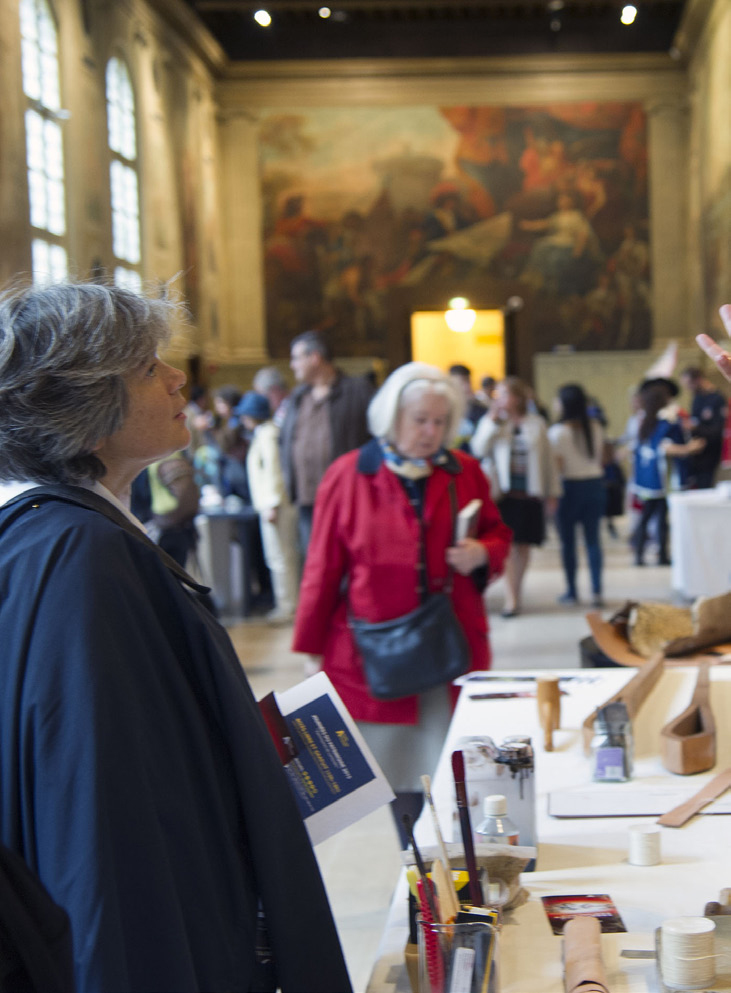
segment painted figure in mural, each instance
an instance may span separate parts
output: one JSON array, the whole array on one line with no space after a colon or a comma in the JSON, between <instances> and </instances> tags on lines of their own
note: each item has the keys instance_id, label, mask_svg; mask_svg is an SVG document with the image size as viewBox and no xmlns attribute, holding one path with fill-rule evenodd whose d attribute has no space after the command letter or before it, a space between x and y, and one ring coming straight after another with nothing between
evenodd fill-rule
<instances>
[{"instance_id":1,"label":"painted figure in mural","mask_svg":"<svg viewBox=\"0 0 731 993\"><path fill-rule=\"evenodd\" d=\"M291 195L286 197L271 232L265 242L265 266L267 289L267 310L286 336L288 327L293 333L302 321L313 326L322 319L322 303L319 252L325 238L325 224L306 215L304 197L300 195Z\"/></svg>"},{"instance_id":2,"label":"painted figure in mural","mask_svg":"<svg viewBox=\"0 0 731 993\"><path fill-rule=\"evenodd\" d=\"M519 159L519 165L523 175L523 191L528 192L535 190L554 190L564 185L564 180L572 168L566 158L564 142L556 139L552 140L534 133L532 128L526 127L524 131L525 148Z\"/></svg>"},{"instance_id":3,"label":"painted figure in mural","mask_svg":"<svg viewBox=\"0 0 731 993\"><path fill-rule=\"evenodd\" d=\"M511 159L506 139L506 113L504 108L487 106L458 106L439 109L459 137L454 157L454 162L461 178L465 180L469 189L468 198L477 215L475 219L489 218L504 210L511 194L521 187L519 173Z\"/></svg>"},{"instance_id":4,"label":"painted figure in mural","mask_svg":"<svg viewBox=\"0 0 731 993\"><path fill-rule=\"evenodd\" d=\"M618 316L618 294L611 276L608 272L600 272L597 278L597 285L587 293L584 299L584 316L581 324L582 332L580 343L594 349L608 348L612 346L615 326Z\"/></svg>"},{"instance_id":5,"label":"painted figure in mural","mask_svg":"<svg viewBox=\"0 0 731 993\"><path fill-rule=\"evenodd\" d=\"M447 181L440 183L431 193L431 208L423 223L425 241L441 238L464 228L475 222L478 218L474 210L464 200L461 192L457 184Z\"/></svg>"},{"instance_id":6,"label":"painted figure in mural","mask_svg":"<svg viewBox=\"0 0 731 993\"><path fill-rule=\"evenodd\" d=\"M650 307L649 263L649 247L647 243L639 239L634 225L627 225L624 230L624 237L618 249L611 259L609 265L614 277L618 292L618 301L621 313L617 347L624 348L631 344L633 333L642 314L648 314Z\"/></svg>"},{"instance_id":7,"label":"painted figure in mural","mask_svg":"<svg viewBox=\"0 0 731 993\"><path fill-rule=\"evenodd\" d=\"M591 288L601 256L598 240L587 218L578 208L575 196L570 193L559 193L555 210L548 218L520 221L520 228L526 231L547 232L534 243L524 269L522 278L540 289L556 294L584 294Z\"/></svg>"}]
</instances>

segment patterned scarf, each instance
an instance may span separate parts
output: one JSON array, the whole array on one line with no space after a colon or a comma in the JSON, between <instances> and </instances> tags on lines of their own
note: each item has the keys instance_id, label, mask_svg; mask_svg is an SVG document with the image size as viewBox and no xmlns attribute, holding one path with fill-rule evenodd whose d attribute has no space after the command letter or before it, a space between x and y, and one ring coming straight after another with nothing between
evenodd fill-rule
<instances>
[{"instance_id":1,"label":"patterned scarf","mask_svg":"<svg viewBox=\"0 0 731 993\"><path fill-rule=\"evenodd\" d=\"M434 466L446 464L447 459L447 451L441 447L433 456L427 459L412 459L401 455L387 439L378 438L387 468L396 474L410 480L416 480L428 477L432 473Z\"/></svg>"}]
</instances>

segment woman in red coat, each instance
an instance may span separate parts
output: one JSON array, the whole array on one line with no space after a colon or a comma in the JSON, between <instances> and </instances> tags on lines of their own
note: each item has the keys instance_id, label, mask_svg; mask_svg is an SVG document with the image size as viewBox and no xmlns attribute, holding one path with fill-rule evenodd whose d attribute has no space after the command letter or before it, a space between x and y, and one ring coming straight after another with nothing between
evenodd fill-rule
<instances>
[{"instance_id":1,"label":"woman in red coat","mask_svg":"<svg viewBox=\"0 0 731 993\"><path fill-rule=\"evenodd\" d=\"M446 374L424 363L410 363L394 371L371 401L367 416L374 440L334 461L322 480L316 497L313 531L303 576L293 644L294 650L321 656L324 669L359 725L398 798L394 815L400 828L402 812L416 813L421 805L420 775L432 772L444 739L455 697L446 685L419 695L389 701L377 700L370 694L348 622L348 614L373 622L396 618L418 607L424 588L419 571L419 547L422 522L424 527L428 592L442 591L453 571L451 601L469 644L472 669L488 669L491 662L482 594L488 582L501 573L512 535L501 520L478 462L469 455L446 448L460 421L463 401ZM475 535L454 544L449 482L454 482L458 509L476 497L482 501Z\"/></svg>"}]
</instances>

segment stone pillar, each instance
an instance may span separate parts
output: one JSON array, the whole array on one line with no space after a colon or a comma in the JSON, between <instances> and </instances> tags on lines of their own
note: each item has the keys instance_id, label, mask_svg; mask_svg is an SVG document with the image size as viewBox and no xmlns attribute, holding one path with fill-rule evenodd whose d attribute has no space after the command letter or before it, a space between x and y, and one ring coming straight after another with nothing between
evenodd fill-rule
<instances>
[{"instance_id":1,"label":"stone pillar","mask_svg":"<svg viewBox=\"0 0 731 993\"><path fill-rule=\"evenodd\" d=\"M667 95L647 102L649 162L649 215L651 219L651 257L654 328L654 345L658 346L669 339L685 340L695 333L688 325L687 297L688 277L686 198L687 194L689 121L686 100Z\"/></svg>"},{"instance_id":2,"label":"stone pillar","mask_svg":"<svg viewBox=\"0 0 731 993\"><path fill-rule=\"evenodd\" d=\"M12 0L0 0L0 92L2 96L2 108L0 112L0 243L2 247L0 254L0 286L5 286L18 273L30 274L31 262L24 119L25 103L22 85L18 4Z\"/></svg>"},{"instance_id":3,"label":"stone pillar","mask_svg":"<svg viewBox=\"0 0 731 993\"><path fill-rule=\"evenodd\" d=\"M267 361L263 280L261 192L260 188L256 116L244 109L225 109L218 116L219 160L221 167L220 194L220 209L222 241L222 296L220 337L221 359L232 362L254 363Z\"/></svg>"}]
</instances>

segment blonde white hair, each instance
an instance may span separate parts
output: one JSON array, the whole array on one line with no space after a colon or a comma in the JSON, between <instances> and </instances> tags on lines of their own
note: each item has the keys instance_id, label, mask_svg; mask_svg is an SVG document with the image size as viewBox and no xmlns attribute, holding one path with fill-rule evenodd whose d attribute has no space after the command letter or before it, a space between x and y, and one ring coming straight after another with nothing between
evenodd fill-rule
<instances>
[{"instance_id":1,"label":"blonde white hair","mask_svg":"<svg viewBox=\"0 0 731 993\"><path fill-rule=\"evenodd\" d=\"M426 394L433 394L445 398L448 405L448 418L445 435L445 446L449 445L457 433L465 405L464 397L446 373L434 366L419 362L410 362L398 368L391 373L371 400L367 413L369 430L376 437L395 443L395 431L399 413L407 403L413 402Z\"/></svg>"}]
</instances>

